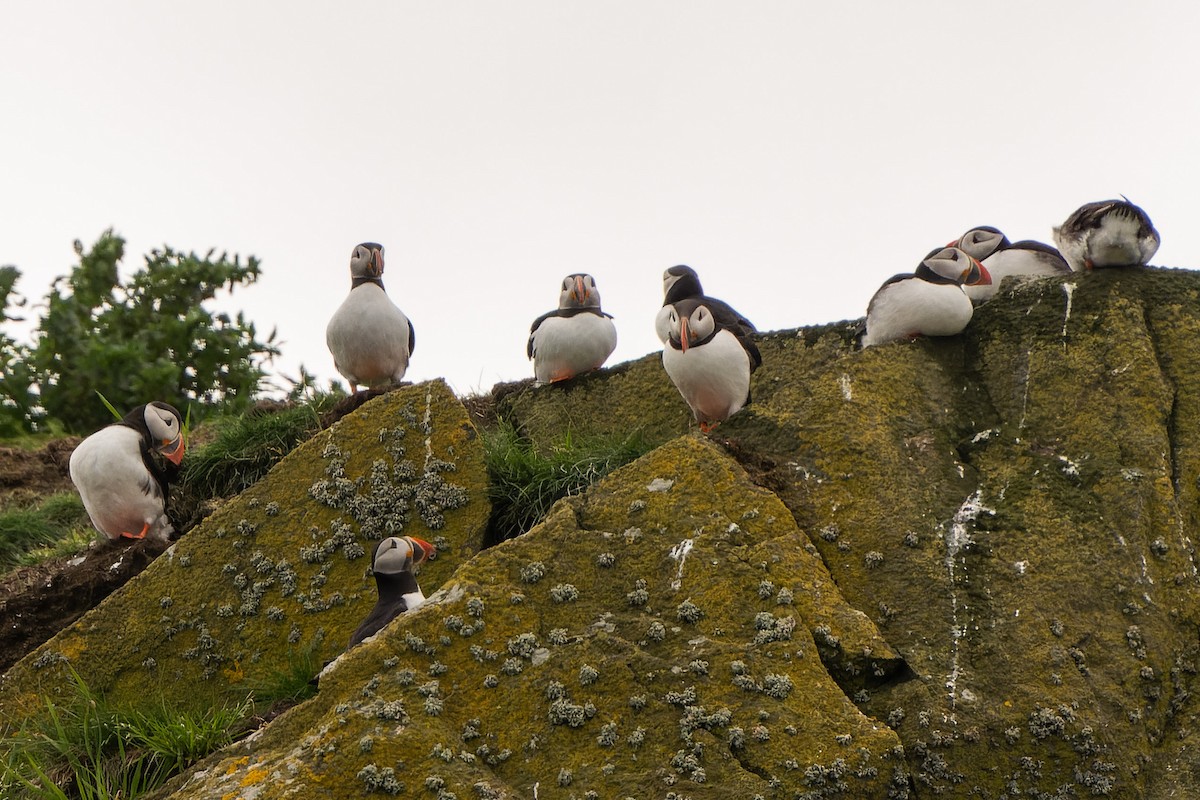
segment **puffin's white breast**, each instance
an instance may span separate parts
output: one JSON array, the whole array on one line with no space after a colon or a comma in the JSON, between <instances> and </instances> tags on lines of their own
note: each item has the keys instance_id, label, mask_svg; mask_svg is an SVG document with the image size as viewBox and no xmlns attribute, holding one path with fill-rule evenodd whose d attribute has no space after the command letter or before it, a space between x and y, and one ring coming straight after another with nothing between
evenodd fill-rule
<instances>
[{"instance_id":1,"label":"puffin's white breast","mask_svg":"<svg viewBox=\"0 0 1200 800\"><path fill-rule=\"evenodd\" d=\"M713 338L704 344L690 347L686 352L667 346L663 352L663 365L670 378L700 421L723 421L743 407L749 393L750 379L750 357L736 337L727 330L719 330Z\"/></svg>"},{"instance_id":2,"label":"puffin's white breast","mask_svg":"<svg viewBox=\"0 0 1200 800\"><path fill-rule=\"evenodd\" d=\"M373 384L400 380L406 371L409 358L409 323L407 318L378 285L367 283L353 289L332 317L326 331L327 343L339 372L354 383Z\"/></svg>"},{"instance_id":3,"label":"puffin's white breast","mask_svg":"<svg viewBox=\"0 0 1200 800\"><path fill-rule=\"evenodd\" d=\"M141 434L125 425L113 425L97 432L83 441L72 454L69 463L69 472L94 526L111 538L119 538L122 533L138 534L147 523L151 525L151 535L165 537L171 529L164 516L164 504L159 487L141 459Z\"/></svg>"},{"instance_id":4,"label":"puffin's white breast","mask_svg":"<svg viewBox=\"0 0 1200 800\"><path fill-rule=\"evenodd\" d=\"M616 328L611 319L594 313L584 312L568 317L553 316L543 320L532 334L535 374L536 380L543 383L567 378L596 369L602 365L615 349L617 342Z\"/></svg>"},{"instance_id":5,"label":"puffin's white breast","mask_svg":"<svg viewBox=\"0 0 1200 800\"><path fill-rule=\"evenodd\" d=\"M867 330L862 340L863 348L919 334L930 336L944 336L959 334L971 320L973 313L973 304L959 285L934 283L914 277L887 284L873 298L869 307L866 324Z\"/></svg>"}]
</instances>

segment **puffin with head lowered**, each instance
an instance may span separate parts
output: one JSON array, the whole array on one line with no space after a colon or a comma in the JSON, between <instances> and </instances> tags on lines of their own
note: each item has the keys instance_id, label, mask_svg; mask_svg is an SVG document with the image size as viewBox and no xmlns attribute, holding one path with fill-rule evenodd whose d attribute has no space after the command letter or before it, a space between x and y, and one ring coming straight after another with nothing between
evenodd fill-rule
<instances>
[{"instance_id":1,"label":"puffin with head lowered","mask_svg":"<svg viewBox=\"0 0 1200 800\"><path fill-rule=\"evenodd\" d=\"M1024 240L1013 243L997 228L989 226L979 226L968 231L948 246L957 247L982 264L990 274L991 282L964 286L964 291L976 305L986 302L992 298L1005 278L1043 277L1070 274L1071 268L1060 252L1049 245L1031 240Z\"/></svg>"},{"instance_id":2,"label":"puffin with head lowered","mask_svg":"<svg viewBox=\"0 0 1200 800\"><path fill-rule=\"evenodd\" d=\"M413 569L436 555L436 548L431 544L415 537L387 537L376 544L373 555L372 568L378 591L378 600L368 615L353 633L347 649L352 648L377 633L396 617L419 606L426 599L418 585Z\"/></svg>"},{"instance_id":3,"label":"puffin with head lowered","mask_svg":"<svg viewBox=\"0 0 1200 800\"><path fill-rule=\"evenodd\" d=\"M702 430L706 432L738 411L750 402L750 374L761 365L761 356L751 334L741 325L736 313L726 306L712 306L703 298L694 297L677 301L667 306L667 338L662 357L664 369L692 411Z\"/></svg>"},{"instance_id":4,"label":"puffin with head lowered","mask_svg":"<svg viewBox=\"0 0 1200 800\"><path fill-rule=\"evenodd\" d=\"M1055 242L1073 270L1078 272L1107 267L1138 266L1147 264L1159 247L1161 238L1144 210L1123 198L1089 203L1076 210L1061 225L1053 229Z\"/></svg>"},{"instance_id":5,"label":"puffin with head lowered","mask_svg":"<svg viewBox=\"0 0 1200 800\"><path fill-rule=\"evenodd\" d=\"M992 281L988 270L977 261L957 247L946 247L923 260L914 273L896 275L886 281L870 300L861 344L864 348L904 338L914 338L919 335L946 336L958 334L966 327L973 315L973 305L962 287Z\"/></svg>"},{"instance_id":6,"label":"puffin with head lowered","mask_svg":"<svg viewBox=\"0 0 1200 800\"><path fill-rule=\"evenodd\" d=\"M359 384L374 388L397 383L403 378L415 345L415 333L411 321L389 298L383 287L384 249L380 244L365 241L354 248L351 259L352 287L350 293L329 321L326 332L327 345L334 359L335 369L349 381L352 392L357 392Z\"/></svg>"},{"instance_id":7,"label":"puffin with head lowered","mask_svg":"<svg viewBox=\"0 0 1200 800\"><path fill-rule=\"evenodd\" d=\"M153 402L134 408L121 421L108 426L86 438L72 453L69 463L69 473L95 528L112 540L153 538L166 541L174 530L165 513L170 479L174 477L186 448L179 411L167 403ZM155 460L154 452L160 453L171 466L161 467Z\"/></svg>"},{"instance_id":8,"label":"puffin with head lowered","mask_svg":"<svg viewBox=\"0 0 1200 800\"><path fill-rule=\"evenodd\" d=\"M540 384L562 381L599 368L616 348L617 334L611 315L602 312L600 296L593 277L583 272L567 276L562 282L558 308L540 316L532 324L527 345L527 356L533 360L536 381Z\"/></svg>"},{"instance_id":9,"label":"puffin with head lowered","mask_svg":"<svg viewBox=\"0 0 1200 800\"><path fill-rule=\"evenodd\" d=\"M756 332L756 328L751 322L725 302L705 295L696 271L687 265L676 265L665 270L663 274L664 303L656 316L655 327L659 340L665 345L668 340L670 324L670 305L685 299L695 299L702 300L708 308L735 327L739 335L750 336Z\"/></svg>"}]
</instances>

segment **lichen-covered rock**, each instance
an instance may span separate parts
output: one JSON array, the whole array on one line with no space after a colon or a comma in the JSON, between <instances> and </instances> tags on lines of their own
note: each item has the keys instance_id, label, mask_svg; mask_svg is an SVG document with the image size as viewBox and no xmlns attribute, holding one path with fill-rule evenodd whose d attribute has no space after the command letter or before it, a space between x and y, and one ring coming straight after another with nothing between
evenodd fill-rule
<instances>
[{"instance_id":1,"label":"lichen-covered rock","mask_svg":"<svg viewBox=\"0 0 1200 800\"><path fill-rule=\"evenodd\" d=\"M351 633L375 602L375 587L369 571L373 540L404 531L438 544L439 556L423 568L419 581L428 593L480 548L490 509L482 450L464 409L442 381L402 388L376 399L295 450L259 482L186 535L129 584L9 670L0 683L0 718L15 727L24 715L45 708L41 696L59 696L70 684L66 664L116 704L227 699L272 681L302 651L314 648L317 659L330 659L344 648Z\"/></svg>"},{"instance_id":2,"label":"lichen-covered rock","mask_svg":"<svg viewBox=\"0 0 1200 800\"><path fill-rule=\"evenodd\" d=\"M893 676L901 665L869 620L848 607L784 506L713 445L685 436L614 473L583 495L559 503L542 526L473 558L428 602L346 656L323 677L318 697L284 715L255 740L234 747L174 788L173 798L343 797L375 792L413 797L609 798L906 797L908 778L898 738L885 724L860 712L827 673L817 648L854 650L865 666Z\"/></svg>"}]
</instances>

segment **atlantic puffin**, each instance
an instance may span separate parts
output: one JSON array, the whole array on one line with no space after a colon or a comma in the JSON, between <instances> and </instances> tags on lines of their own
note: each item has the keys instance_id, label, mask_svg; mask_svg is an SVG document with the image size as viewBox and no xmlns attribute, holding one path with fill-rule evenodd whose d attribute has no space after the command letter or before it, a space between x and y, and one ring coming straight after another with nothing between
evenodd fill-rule
<instances>
[{"instance_id":1,"label":"atlantic puffin","mask_svg":"<svg viewBox=\"0 0 1200 800\"><path fill-rule=\"evenodd\" d=\"M1032 240L1023 240L1013 243L997 228L989 226L979 226L969 230L947 246L955 246L980 262L991 274L991 283L964 286L964 290L976 305L986 302L993 297L1005 278L1041 277L1070 274L1071 268L1058 250L1046 244Z\"/></svg>"},{"instance_id":2,"label":"atlantic puffin","mask_svg":"<svg viewBox=\"0 0 1200 800\"><path fill-rule=\"evenodd\" d=\"M177 470L186 449L179 412L172 405L156 401L136 407L120 421L106 427L86 438L73 452L69 461L69 474L80 495L94 527L111 540L153 538L166 541L174 529L165 514L169 482ZM160 453L172 466L161 467L154 458L154 452Z\"/></svg>"},{"instance_id":3,"label":"atlantic puffin","mask_svg":"<svg viewBox=\"0 0 1200 800\"><path fill-rule=\"evenodd\" d=\"M415 345L415 333L412 323L388 297L383 287L384 249L380 244L365 241L354 248L351 259L352 288L348 296L333 315L327 326L326 339L337 371L349 381L353 393L363 384L372 388L398 383L404 376Z\"/></svg>"},{"instance_id":4,"label":"atlantic puffin","mask_svg":"<svg viewBox=\"0 0 1200 800\"><path fill-rule=\"evenodd\" d=\"M730 417L750 402L750 376L761 364L761 355L749 332L744 330L736 317L724 308L710 306L705 299L689 298L667 305L667 338L662 357L664 369L690 408L702 431L708 432L719 423Z\"/></svg>"},{"instance_id":5,"label":"atlantic puffin","mask_svg":"<svg viewBox=\"0 0 1200 800\"><path fill-rule=\"evenodd\" d=\"M576 273L563 278L558 308L540 316L532 324L527 344L527 356L533 360L536 381L540 384L562 381L599 368L616 348L617 332L611 316L601 311L601 299L593 277L584 273Z\"/></svg>"},{"instance_id":6,"label":"atlantic puffin","mask_svg":"<svg viewBox=\"0 0 1200 800\"><path fill-rule=\"evenodd\" d=\"M756 332L755 326L747 319L722 300L704 295L702 286L695 270L686 265L676 265L665 270L663 274L663 285L664 297L663 306L657 314L655 322L656 333L660 341L666 345L669 333L669 306L684 299L702 299L708 307L724 319L733 321L736 325L738 335L750 336Z\"/></svg>"},{"instance_id":7,"label":"atlantic puffin","mask_svg":"<svg viewBox=\"0 0 1200 800\"><path fill-rule=\"evenodd\" d=\"M426 600L418 585L413 569L436 555L436 548L431 544L414 536L387 537L376 544L373 554L372 568L378 592L378 599L374 607L352 635L347 649L352 648L378 632L399 615L416 608Z\"/></svg>"},{"instance_id":8,"label":"atlantic puffin","mask_svg":"<svg viewBox=\"0 0 1200 800\"><path fill-rule=\"evenodd\" d=\"M988 270L958 247L946 247L923 260L914 273L899 274L886 281L870 300L866 317L865 332L860 343L864 348L903 338L913 338L919 335L945 336L958 334L967 326L973 314L973 306L963 287L992 281Z\"/></svg>"},{"instance_id":9,"label":"atlantic puffin","mask_svg":"<svg viewBox=\"0 0 1200 800\"><path fill-rule=\"evenodd\" d=\"M1147 264L1159 247L1160 237L1145 210L1124 199L1088 203L1076 210L1061 225L1053 229L1055 242L1073 270L1077 272L1106 267L1135 266Z\"/></svg>"}]
</instances>

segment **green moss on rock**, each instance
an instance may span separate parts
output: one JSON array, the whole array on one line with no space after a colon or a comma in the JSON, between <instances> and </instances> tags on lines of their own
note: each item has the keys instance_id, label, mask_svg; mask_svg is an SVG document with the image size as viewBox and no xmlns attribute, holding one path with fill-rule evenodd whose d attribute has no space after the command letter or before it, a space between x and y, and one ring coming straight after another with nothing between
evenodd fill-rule
<instances>
[{"instance_id":1,"label":"green moss on rock","mask_svg":"<svg viewBox=\"0 0 1200 800\"><path fill-rule=\"evenodd\" d=\"M59 696L70 687L65 666L75 669L92 687L120 705L243 694L286 668L290 654L314 647L318 658L331 658L343 649L351 633L376 600L369 568L373 540L404 532L439 544L439 556L422 570L421 583L430 592L480 547L489 512L484 463L477 436L462 407L444 383L437 381L401 389L376 399L298 448L257 484L213 514L120 591L5 673L0 689L0 708L9 726L44 707L40 695Z\"/></svg>"}]
</instances>

